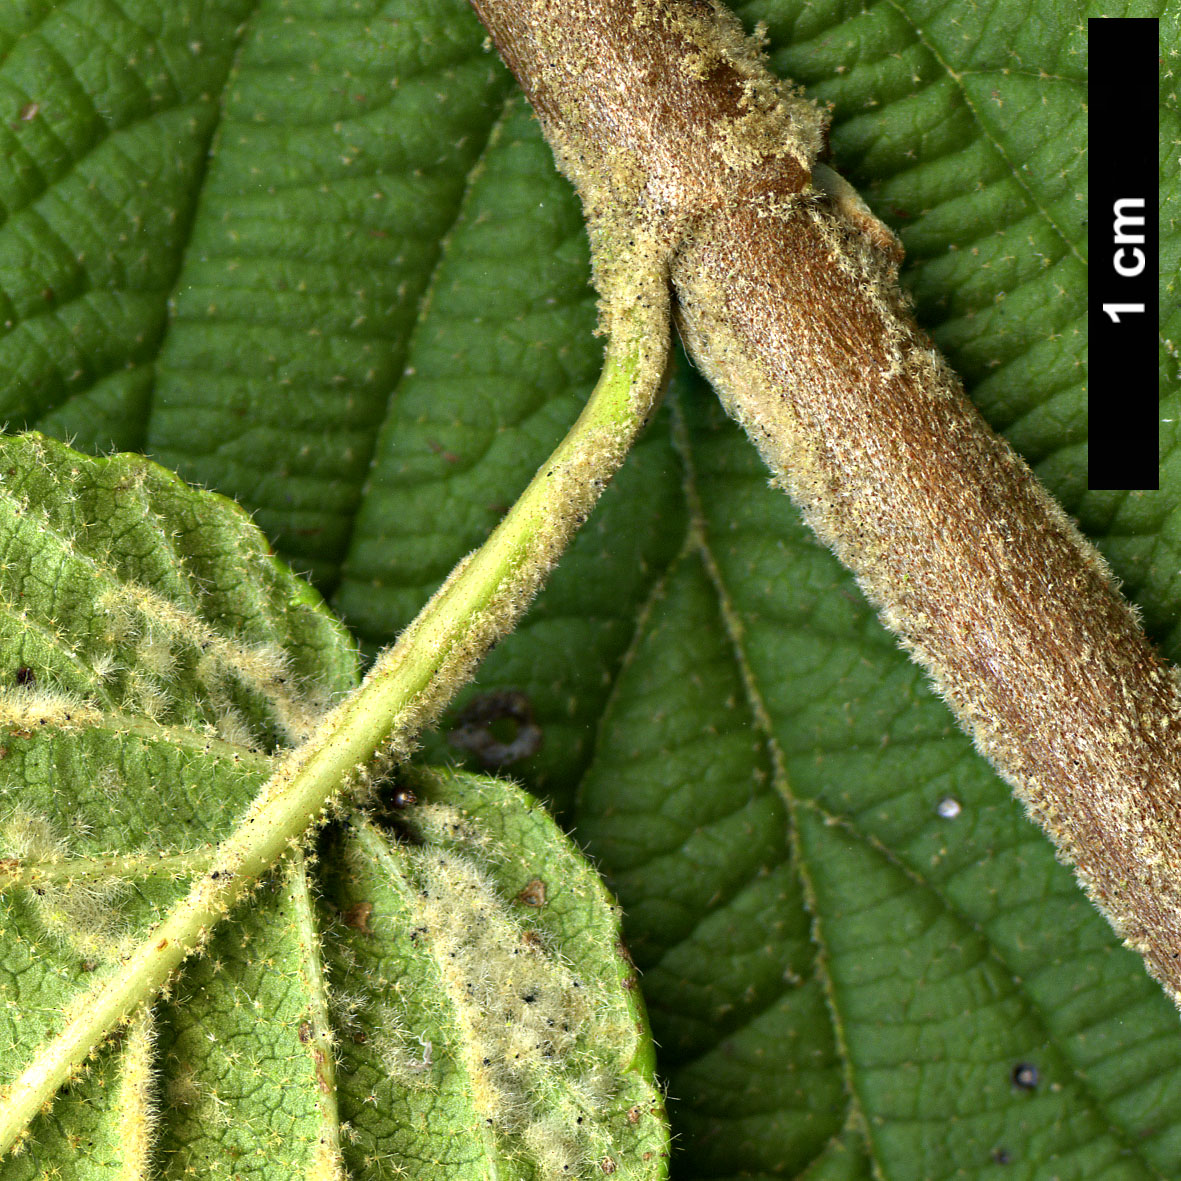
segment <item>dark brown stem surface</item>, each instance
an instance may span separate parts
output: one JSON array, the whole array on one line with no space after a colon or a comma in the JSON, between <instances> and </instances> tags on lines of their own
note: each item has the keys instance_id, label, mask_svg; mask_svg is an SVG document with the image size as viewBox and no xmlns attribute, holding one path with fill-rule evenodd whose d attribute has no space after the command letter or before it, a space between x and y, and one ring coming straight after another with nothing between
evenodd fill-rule
<instances>
[{"instance_id":1,"label":"dark brown stem surface","mask_svg":"<svg viewBox=\"0 0 1181 1181\"><path fill-rule=\"evenodd\" d=\"M1153 650L1099 555L1006 442L991 431L906 309L896 283L897 243L840 179L814 162L822 128L816 111L770 77L730 15L710 0L472 0L537 110L560 162L583 196L598 260L623 236L645 234L668 250L680 328L690 352L818 534L851 570L885 622L930 674L961 723L1054 841L1091 896L1176 1002L1181 1000L1181 691L1174 671Z\"/></svg>"}]
</instances>

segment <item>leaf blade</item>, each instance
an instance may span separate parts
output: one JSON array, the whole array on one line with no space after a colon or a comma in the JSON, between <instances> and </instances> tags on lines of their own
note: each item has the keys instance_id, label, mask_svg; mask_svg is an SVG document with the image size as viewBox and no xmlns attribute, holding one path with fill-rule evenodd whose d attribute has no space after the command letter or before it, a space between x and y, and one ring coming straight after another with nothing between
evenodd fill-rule
<instances>
[{"instance_id":1,"label":"leaf blade","mask_svg":"<svg viewBox=\"0 0 1181 1181\"><path fill-rule=\"evenodd\" d=\"M466 5L454 0L427 6L402 0L328 14L319 3L259 9L238 58L184 267L178 276L175 306L161 353L146 446L187 478L210 484L250 504L263 528L302 569L310 566L328 593L339 576L378 427L402 380L406 348L440 250L509 82L500 62L481 48L482 33ZM294 469L289 457L307 447Z\"/></svg>"}]
</instances>

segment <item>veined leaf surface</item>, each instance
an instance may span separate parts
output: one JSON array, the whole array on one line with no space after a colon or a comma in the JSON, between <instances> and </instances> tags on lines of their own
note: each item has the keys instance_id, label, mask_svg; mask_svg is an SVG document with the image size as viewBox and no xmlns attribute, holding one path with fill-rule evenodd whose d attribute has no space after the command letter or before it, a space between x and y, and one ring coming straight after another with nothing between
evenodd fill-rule
<instances>
[{"instance_id":1,"label":"veined leaf surface","mask_svg":"<svg viewBox=\"0 0 1181 1181\"><path fill-rule=\"evenodd\" d=\"M701 385L682 368L660 416L522 627L494 653L451 721L476 697L541 735L509 769L571 816L622 900L671 1090L678 1176L1142 1178L1181 1172L1177 1015L1097 915L827 554L814 543ZM577 412L599 365L580 211L461 0L124 3L19 1L0 13L2 212L0 378L5 414L94 448L135 447L245 503L280 552L317 582L367 649L396 635L455 561L482 538ZM833 107L833 161L903 238L918 311L990 421L1012 440L1108 557L1165 653L1178 659L1178 269L1181 265L1177 5L842 3L837 0L752 0L739 8L749 26L765 21L773 63ZM1161 492L1141 495L1085 492L1086 18L1093 15L1161 17ZM427 752L457 756L441 733Z\"/></svg>"},{"instance_id":2,"label":"veined leaf surface","mask_svg":"<svg viewBox=\"0 0 1181 1181\"><path fill-rule=\"evenodd\" d=\"M533 799L502 781L419 769L408 773L392 829L357 811L324 833L318 861L298 852L231 914L160 1002L145 984L141 1009L71 1078L59 1099L26 1128L15 1154L0 1161L0 1177L138 1177L379 1178L408 1170L423 1178L661 1176L666 1158L663 1112L633 970L620 941L617 909L594 873ZM95 460L40 436L0 438L0 546L5 558L0 583L0 906L0 1106L15 1078L107 979L134 970L128 953L210 867L213 846L230 834L276 761L357 678L355 648L312 589L282 566L238 507L134 455Z\"/></svg>"}]
</instances>

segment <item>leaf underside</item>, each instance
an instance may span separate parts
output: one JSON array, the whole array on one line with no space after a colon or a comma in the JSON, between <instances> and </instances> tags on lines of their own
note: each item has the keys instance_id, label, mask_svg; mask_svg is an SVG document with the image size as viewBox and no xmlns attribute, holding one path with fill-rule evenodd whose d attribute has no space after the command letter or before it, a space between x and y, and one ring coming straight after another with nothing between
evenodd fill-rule
<instances>
[{"instance_id":1,"label":"leaf underside","mask_svg":"<svg viewBox=\"0 0 1181 1181\"><path fill-rule=\"evenodd\" d=\"M599 879L533 798L496 779L420 769L406 772L400 807L384 827L359 812L325 830L311 866L301 854L273 874L219 931L162 1002L119 1028L0 1168L4 1179L43 1176L47 1161L68 1161L72 1176L339 1177L380 1177L414 1163L420 1177L585 1177L606 1163L623 1177L655 1178L664 1162L664 1120L632 967L620 942L618 912ZM354 647L308 585L285 569L238 507L131 454L97 461L39 436L0 439L0 541L4 554L0 615L1 859L4 944L0 945L0 1094L68 1015L86 1010L91 984L123 970L121 959L208 866L212 845L226 837L271 770L272 758L357 679Z\"/></svg>"},{"instance_id":2,"label":"leaf underside","mask_svg":"<svg viewBox=\"0 0 1181 1181\"><path fill-rule=\"evenodd\" d=\"M495 651L446 724L479 698L516 775L570 818L626 909L625 933L642 975L676 1131L673 1176L990 1177L1165 1178L1181 1174L1181 1057L1175 1012L1103 923L828 554L817 546L683 363L662 411L519 631ZM316 582L367 650L402 629L456 559L480 541L578 411L600 364L580 211L463 2L15 2L0 11L0 401L4 415L92 449L136 448L244 503L280 553ZM773 64L833 108L833 161L904 240L916 309L994 427L1005 433L1108 557L1166 655L1178 659L1181 457L1177 444L1181 177L1177 5L1048 5L760 0L739 7L748 26L765 21ZM1086 16L1161 16L1161 492L1086 492ZM230 926L221 960L249 972L290 919L278 886L257 936ZM182 979L171 1004L192 1043L212 951ZM197 1141L182 1087L167 1128L178 1153ZM219 817L190 804L194 848ZM270 1061L243 1014L242 1054ZM319 850L330 875L349 865L343 848ZM425 753L457 760L444 726ZM253 739L263 749L279 738L274 718ZM52 839L73 842L66 811Z\"/></svg>"}]
</instances>

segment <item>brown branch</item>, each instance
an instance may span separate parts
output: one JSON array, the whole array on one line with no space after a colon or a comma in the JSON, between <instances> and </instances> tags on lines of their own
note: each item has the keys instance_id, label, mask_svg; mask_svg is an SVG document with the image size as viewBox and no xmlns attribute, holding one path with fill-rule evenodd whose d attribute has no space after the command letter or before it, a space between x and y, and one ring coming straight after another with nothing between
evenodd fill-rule
<instances>
[{"instance_id":1,"label":"brown branch","mask_svg":"<svg viewBox=\"0 0 1181 1181\"><path fill-rule=\"evenodd\" d=\"M558 159L584 199L601 280L613 243L644 234L669 252L680 329L693 356L818 534L851 570L885 622L922 665L975 741L1071 863L1089 894L1176 1002L1181 1000L1181 692L1174 672L1150 647L1103 560L1005 441L990 430L905 307L896 282L898 243L838 177L814 162L822 132L818 112L771 77L732 16L711 0L472 0L538 112Z\"/></svg>"}]
</instances>

